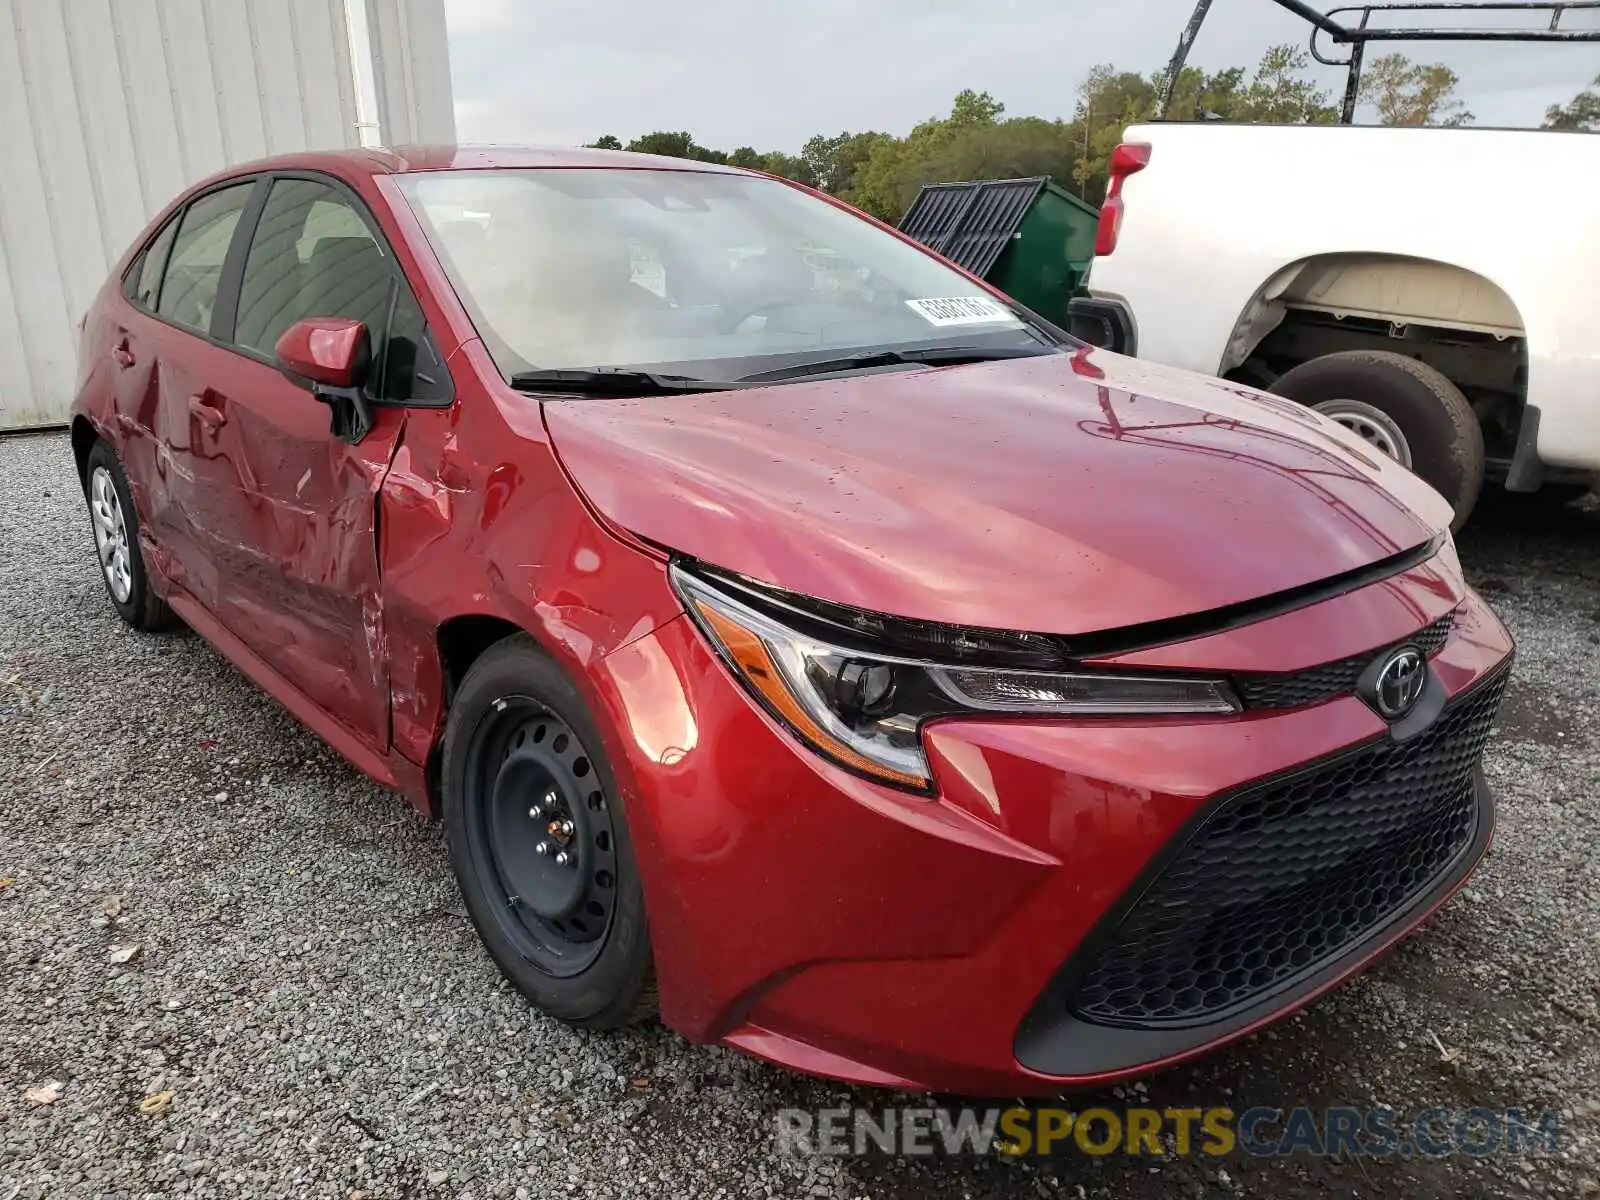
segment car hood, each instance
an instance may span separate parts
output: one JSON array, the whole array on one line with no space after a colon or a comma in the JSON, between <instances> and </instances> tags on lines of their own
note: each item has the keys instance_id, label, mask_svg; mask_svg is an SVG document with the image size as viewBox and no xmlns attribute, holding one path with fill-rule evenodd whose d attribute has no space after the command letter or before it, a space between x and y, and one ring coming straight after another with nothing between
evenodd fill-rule
<instances>
[{"instance_id":1,"label":"car hood","mask_svg":"<svg viewBox=\"0 0 1600 1200\"><path fill-rule=\"evenodd\" d=\"M1240 386L1103 352L883 373L695 395L544 402L545 420L558 454L580 490L608 521L667 548L778 587L865 609L931 621L1046 633L1081 634L1206 612L1314 583L1417 547L1448 526L1451 510L1432 489L1331 422L1283 400Z\"/></svg>"}]
</instances>

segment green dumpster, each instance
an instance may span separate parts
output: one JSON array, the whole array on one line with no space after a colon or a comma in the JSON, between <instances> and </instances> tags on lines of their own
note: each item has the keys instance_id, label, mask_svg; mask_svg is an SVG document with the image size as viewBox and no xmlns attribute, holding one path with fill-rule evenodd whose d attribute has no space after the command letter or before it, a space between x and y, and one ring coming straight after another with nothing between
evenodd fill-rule
<instances>
[{"instance_id":1,"label":"green dumpster","mask_svg":"<svg viewBox=\"0 0 1600 1200\"><path fill-rule=\"evenodd\" d=\"M978 276L1056 324L1068 327L1067 301L1082 288L1093 258L1099 210L1043 176L1033 178L924 185L900 224L901 231Z\"/></svg>"}]
</instances>

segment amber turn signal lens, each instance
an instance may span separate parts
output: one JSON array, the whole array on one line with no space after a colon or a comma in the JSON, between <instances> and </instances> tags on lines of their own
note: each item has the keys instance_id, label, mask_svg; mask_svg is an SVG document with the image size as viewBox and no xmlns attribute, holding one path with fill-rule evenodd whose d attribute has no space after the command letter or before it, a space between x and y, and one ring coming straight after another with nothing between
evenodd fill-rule
<instances>
[{"instance_id":1,"label":"amber turn signal lens","mask_svg":"<svg viewBox=\"0 0 1600 1200\"><path fill-rule=\"evenodd\" d=\"M709 628L749 687L798 735L820 752L859 772L902 786L925 790L930 782L927 777L896 770L865 756L834 736L819 723L796 698L781 667L777 664L762 637L698 596L692 601L705 626Z\"/></svg>"}]
</instances>

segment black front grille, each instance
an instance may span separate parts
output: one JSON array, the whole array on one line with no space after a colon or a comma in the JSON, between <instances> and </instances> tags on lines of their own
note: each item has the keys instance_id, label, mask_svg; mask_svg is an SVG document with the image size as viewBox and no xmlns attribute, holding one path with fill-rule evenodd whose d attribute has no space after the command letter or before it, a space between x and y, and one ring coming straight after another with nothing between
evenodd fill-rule
<instances>
[{"instance_id":1,"label":"black front grille","mask_svg":"<svg viewBox=\"0 0 1600 1200\"><path fill-rule=\"evenodd\" d=\"M1217 1020L1310 972L1375 930L1442 874L1474 838L1479 818L1474 775L1509 673L1504 672L1449 705L1431 728L1405 744L1375 743L1299 774L1253 787L1219 803L1091 955L1068 1000L1069 1010L1086 1021L1141 1028L1186 1026Z\"/></svg>"},{"instance_id":2,"label":"black front grille","mask_svg":"<svg viewBox=\"0 0 1600 1200\"><path fill-rule=\"evenodd\" d=\"M1392 645L1296 672L1284 673L1243 674L1235 677L1235 686L1245 706L1252 709L1288 709L1318 704L1339 696L1353 694L1361 674L1380 653ZM1448 639L1455 617L1454 610L1393 645L1416 644L1429 658L1437 653Z\"/></svg>"}]
</instances>

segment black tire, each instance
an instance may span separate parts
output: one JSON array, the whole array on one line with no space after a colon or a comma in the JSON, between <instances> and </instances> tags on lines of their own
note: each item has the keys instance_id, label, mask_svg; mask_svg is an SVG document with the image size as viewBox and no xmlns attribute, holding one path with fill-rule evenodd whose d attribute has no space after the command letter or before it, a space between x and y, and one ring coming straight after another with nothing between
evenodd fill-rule
<instances>
[{"instance_id":1,"label":"black tire","mask_svg":"<svg viewBox=\"0 0 1600 1200\"><path fill-rule=\"evenodd\" d=\"M118 513L125 529L127 567L130 585L126 597L119 598L106 565L98 534L96 538L97 564L110 601L124 621L137 630L152 632L170 628L179 622L168 605L152 592L143 560L139 537L140 524L124 471L114 451L103 439L95 443L85 461L83 482L86 501L90 510L91 532L97 527L94 490L98 471L109 477L118 502Z\"/></svg>"},{"instance_id":2,"label":"black tire","mask_svg":"<svg viewBox=\"0 0 1600 1200\"><path fill-rule=\"evenodd\" d=\"M1460 530L1477 502L1484 480L1485 452L1482 431L1471 406L1459 388L1435 368L1401 354L1379 351L1354 350L1330 354L1299 365L1280 377L1270 391L1310 407L1342 400L1366 403L1389 417L1403 434L1411 455L1411 469L1444 496L1454 510L1452 529Z\"/></svg>"},{"instance_id":3,"label":"black tire","mask_svg":"<svg viewBox=\"0 0 1600 1200\"><path fill-rule=\"evenodd\" d=\"M469 914L489 954L507 979L541 1010L576 1026L597 1029L617 1028L649 1018L656 1010L653 964L643 893L617 785L595 723L577 688L529 636L517 634L492 646L473 664L451 704L443 747L442 774L445 828L452 865ZM558 866L555 855L571 852L571 868Z\"/></svg>"}]
</instances>

